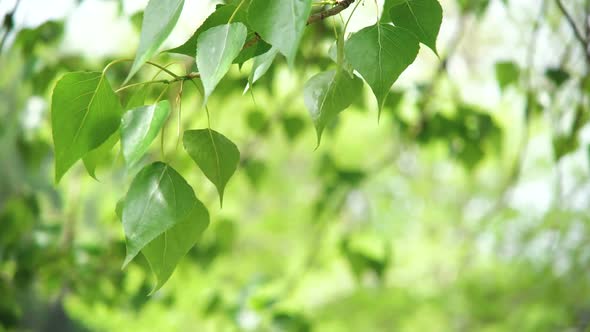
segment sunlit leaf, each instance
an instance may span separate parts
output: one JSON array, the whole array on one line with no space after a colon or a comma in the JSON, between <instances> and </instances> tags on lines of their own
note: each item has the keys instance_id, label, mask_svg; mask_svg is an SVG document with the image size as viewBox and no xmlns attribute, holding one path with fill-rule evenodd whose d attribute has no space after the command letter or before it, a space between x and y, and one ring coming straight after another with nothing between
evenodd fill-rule
<instances>
[{"instance_id":1,"label":"sunlit leaf","mask_svg":"<svg viewBox=\"0 0 590 332\"><path fill-rule=\"evenodd\" d=\"M137 163L147 151L150 145L157 136L164 124L170 113L170 105L169 101L165 100L156 104L148 106L141 106L126 112L123 116L121 123L121 142L123 155L128 166L130 167Z\"/></svg>"},{"instance_id":2,"label":"sunlit leaf","mask_svg":"<svg viewBox=\"0 0 590 332\"><path fill-rule=\"evenodd\" d=\"M286 56L288 63L292 65L294 61L301 38L311 11L311 0L252 0L248 12L248 21L252 29L262 36L262 38L273 46L277 48L279 52Z\"/></svg>"},{"instance_id":3,"label":"sunlit leaf","mask_svg":"<svg viewBox=\"0 0 590 332\"><path fill-rule=\"evenodd\" d=\"M122 110L118 97L113 91L107 79L99 72L77 72L66 74L58 81L53 92L52 107L52 128L55 150L55 177L57 183L71 166L89 152L97 148L103 143L118 129Z\"/></svg>"},{"instance_id":4,"label":"sunlit leaf","mask_svg":"<svg viewBox=\"0 0 590 332\"><path fill-rule=\"evenodd\" d=\"M204 32L198 37L196 62L199 69L205 92L204 99L204 104L219 82L225 75L229 69L234 59L237 57L245 42L247 31L246 27L241 23L231 23L212 28Z\"/></svg>"},{"instance_id":5,"label":"sunlit leaf","mask_svg":"<svg viewBox=\"0 0 590 332\"><path fill-rule=\"evenodd\" d=\"M184 4L184 0L150 0L148 3L144 13L142 26L139 46L137 52L134 62L126 80L127 81L135 75L142 65L155 55L157 51L166 39L176 24L181 13Z\"/></svg>"}]
</instances>

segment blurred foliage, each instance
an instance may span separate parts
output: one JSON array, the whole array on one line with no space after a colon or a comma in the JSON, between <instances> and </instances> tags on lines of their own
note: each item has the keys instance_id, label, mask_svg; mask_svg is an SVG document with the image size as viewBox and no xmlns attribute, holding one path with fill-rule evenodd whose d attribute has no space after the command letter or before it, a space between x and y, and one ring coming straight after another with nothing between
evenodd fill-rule
<instances>
[{"instance_id":1,"label":"blurred foliage","mask_svg":"<svg viewBox=\"0 0 590 332\"><path fill-rule=\"evenodd\" d=\"M181 263L167 285L151 297L147 296L155 282L146 260L141 257L122 272L126 244L115 208L139 167L126 171L118 143L96 169L97 181L87 176L82 164L75 166L58 187L53 182L53 155L49 113L50 89L64 72L101 69L112 60L64 51L65 22L54 20L22 29L7 15L0 36L9 35L0 58L0 331L577 331L590 331L590 234L588 156L589 63L559 7L552 1L531 1L533 10L523 11L519 1L444 1L446 37L440 43L440 59L422 49L417 67L426 75L404 77L387 99L378 124L375 103L367 88L357 102L326 130L323 145L314 151L316 137L300 96L304 81L333 63L327 55L333 41L331 20L307 29L293 69L281 58L255 86L251 96L242 96L248 73L234 68L210 99L211 123L238 144L243 157L234 179L227 186L223 209L218 208L215 187L196 171L190 158L177 152L177 120L182 129L203 128L207 121L194 85L184 85L182 112L176 106L163 137L163 155L193 186L210 208L211 226ZM515 45L499 42L484 31L499 20L512 21L510 27L490 32L517 35ZM585 21L584 0L563 1L580 28ZM171 68L190 71L192 65L183 58L164 54L161 63L176 62ZM109 79L121 83L129 71L130 63L113 66ZM142 165L161 157L160 144L154 144ZM144 98L155 101L162 90L152 87ZM137 26L142 14L120 12ZM144 97L131 89L123 95L124 100ZM174 101L179 88L172 86L165 96ZM149 80L157 72L148 68L139 74ZM491 57L499 48L503 57Z\"/></svg>"}]
</instances>

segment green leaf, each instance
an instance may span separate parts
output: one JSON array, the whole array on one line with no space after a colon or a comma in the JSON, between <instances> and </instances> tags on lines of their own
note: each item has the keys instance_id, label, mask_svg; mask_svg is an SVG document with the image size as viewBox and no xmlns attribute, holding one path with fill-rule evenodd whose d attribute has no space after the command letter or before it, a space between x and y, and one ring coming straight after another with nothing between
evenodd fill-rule
<instances>
[{"instance_id":1,"label":"green leaf","mask_svg":"<svg viewBox=\"0 0 590 332\"><path fill-rule=\"evenodd\" d=\"M146 258L151 268L157 279L157 283L151 293L161 288L170 277L178 263L188 252L195 244L209 224L209 215L207 210L203 204L195 198L195 203L192 211L170 229L166 231L152 241L142 249L142 253Z\"/></svg>"},{"instance_id":2,"label":"green leaf","mask_svg":"<svg viewBox=\"0 0 590 332\"><path fill-rule=\"evenodd\" d=\"M355 70L359 72L364 79L369 85L377 99L380 111L391 87L404 70L415 60L419 49L419 44L417 39L412 33L405 29L384 24L379 24L367 27L352 35L345 44L345 52L346 58L351 64Z\"/></svg>"},{"instance_id":3,"label":"green leaf","mask_svg":"<svg viewBox=\"0 0 590 332\"><path fill-rule=\"evenodd\" d=\"M279 52L286 56L288 63L292 65L294 61L301 38L311 11L311 0L253 0L250 5L248 12L248 21L252 29L258 33L262 38L273 46L277 48Z\"/></svg>"},{"instance_id":4,"label":"green leaf","mask_svg":"<svg viewBox=\"0 0 590 332\"><path fill-rule=\"evenodd\" d=\"M352 78L341 70L337 71L332 70L315 75L311 79L307 81L304 87L304 102L310 114L315 126L317 134L317 147L320 143L322 133L328 123L334 119L338 114L352 104L356 98L362 94L362 80L355 76Z\"/></svg>"},{"instance_id":5,"label":"green leaf","mask_svg":"<svg viewBox=\"0 0 590 332\"><path fill-rule=\"evenodd\" d=\"M170 113L170 105L169 101L165 100L154 105L138 107L125 113L121 121L121 140L123 155L128 166L131 167L139 161L147 151L150 145L157 136L164 124Z\"/></svg>"},{"instance_id":6,"label":"green leaf","mask_svg":"<svg viewBox=\"0 0 590 332\"><path fill-rule=\"evenodd\" d=\"M123 267L136 257L139 252L143 252L158 280L154 291L161 287L169 277L178 262L194 244L202 232L209 225L209 216L207 210L196 197L192 189L182 176L168 165L161 162L156 162L145 167L135 177L125 198L122 211L122 219L126 240L127 253Z\"/></svg>"},{"instance_id":7,"label":"green leaf","mask_svg":"<svg viewBox=\"0 0 590 332\"><path fill-rule=\"evenodd\" d=\"M520 72L518 67L515 63L511 62L500 62L495 65L496 74L496 78L498 82L499 87L503 90L510 85L518 83L519 77Z\"/></svg>"},{"instance_id":8,"label":"green leaf","mask_svg":"<svg viewBox=\"0 0 590 332\"><path fill-rule=\"evenodd\" d=\"M120 136L118 132L113 133L106 141L97 148L91 151L83 157L83 162L86 169L90 176L97 180L95 172L98 165L109 159L110 153L113 148L119 140Z\"/></svg>"},{"instance_id":9,"label":"green leaf","mask_svg":"<svg viewBox=\"0 0 590 332\"><path fill-rule=\"evenodd\" d=\"M216 187L220 197L220 204L222 207L224 190L227 183L236 170L240 159L240 153L236 145L220 133L210 129L202 129L200 130L193 130L185 131L183 139L184 148L206 176Z\"/></svg>"},{"instance_id":10,"label":"green leaf","mask_svg":"<svg viewBox=\"0 0 590 332\"><path fill-rule=\"evenodd\" d=\"M167 52L172 53L183 54L191 57L195 57L197 52L197 40L202 33L214 27L226 24L236 9L237 5L224 5L218 7L199 27L189 39L182 45L166 51ZM237 22L245 23L247 19L246 13L242 8L236 12L232 22L236 23Z\"/></svg>"},{"instance_id":11,"label":"green leaf","mask_svg":"<svg viewBox=\"0 0 590 332\"><path fill-rule=\"evenodd\" d=\"M225 75L229 69L233 61L239 54L245 42L247 33L247 29L245 25L241 23L232 23L215 27L208 30L203 33L198 37L196 62L199 69L205 92L204 99L204 105L219 82Z\"/></svg>"},{"instance_id":12,"label":"green leaf","mask_svg":"<svg viewBox=\"0 0 590 332\"><path fill-rule=\"evenodd\" d=\"M272 64L278 52L277 48L273 47L267 52L261 55L255 57L253 63L246 87L244 93L248 91L250 87L266 73Z\"/></svg>"},{"instance_id":13,"label":"green leaf","mask_svg":"<svg viewBox=\"0 0 590 332\"><path fill-rule=\"evenodd\" d=\"M554 83L557 88L558 86L558 88L570 79L570 74L568 72L561 68L548 68L545 73L546 77Z\"/></svg>"},{"instance_id":14,"label":"green leaf","mask_svg":"<svg viewBox=\"0 0 590 332\"><path fill-rule=\"evenodd\" d=\"M145 10L143 20L139 46L135 59L126 81L127 82L135 75L142 65L155 55L158 49L163 43L175 26L180 15L184 4L184 0L150 0Z\"/></svg>"},{"instance_id":15,"label":"green leaf","mask_svg":"<svg viewBox=\"0 0 590 332\"><path fill-rule=\"evenodd\" d=\"M437 37L439 32L442 21L442 8L438 0L395 0L391 3L390 14L391 20L396 26L408 29L418 37L419 41L423 43L434 51L438 55L436 44Z\"/></svg>"},{"instance_id":16,"label":"green leaf","mask_svg":"<svg viewBox=\"0 0 590 332\"><path fill-rule=\"evenodd\" d=\"M55 172L56 182L59 182L62 177L73 164L89 152L97 148L104 142L118 129L122 112L122 108L118 98L112 89L107 79L99 72L75 72L66 74L58 81L53 91L52 106L52 131L55 149Z\"/></svg>"}]
</instances>

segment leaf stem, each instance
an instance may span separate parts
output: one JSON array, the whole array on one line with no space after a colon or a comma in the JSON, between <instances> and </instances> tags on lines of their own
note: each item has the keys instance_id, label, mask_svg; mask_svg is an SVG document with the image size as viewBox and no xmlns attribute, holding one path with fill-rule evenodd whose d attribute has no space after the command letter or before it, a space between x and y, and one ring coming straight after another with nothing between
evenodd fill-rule
<instances>
[{"instance_id":1,"label":"leaf stem","mask_svg":"<svg viewBox=\"0 0 590 332\"><path fill-rule=\"evenodd\" d=\"M235 16L245 1L246 0L242 0L233 12L228 21L228 24L230 24L233 20Z\"/></svg>"}]
</instances>

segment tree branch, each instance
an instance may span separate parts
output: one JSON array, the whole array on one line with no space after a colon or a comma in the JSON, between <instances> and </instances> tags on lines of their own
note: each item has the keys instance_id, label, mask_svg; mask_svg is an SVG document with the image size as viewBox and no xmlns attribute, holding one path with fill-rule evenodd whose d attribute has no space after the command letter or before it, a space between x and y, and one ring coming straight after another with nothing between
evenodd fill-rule
<instances>
[{"instance_id":1,"label":"tree branch","mask_svg":"<svg viewBox=\"0 0 590 332\"><path fill-rule=\"evenodd\" d=\"M338 0L336 5L333 7L324 11L317 13L311 15L307 21L307 25L309 25L323 20L328 17L333 16L338 14L350 6L356 0Z\"/></svg>"},{"instance_id":2,"label":"tree branch","mask_svg":"<svg viewBox=\"0 0 590 332\"><path fill-rule=\"evenodd\" d=\"M562 13L565 17L568 23L573 31L576 38L581 44L583 46L585 53L590 60L590 56L589 51L587 48L586 39L583 35L582 33L577 26L573 18L566 8L561 0L556 0L556 3Z\"/></svg>"}]
</instances>

